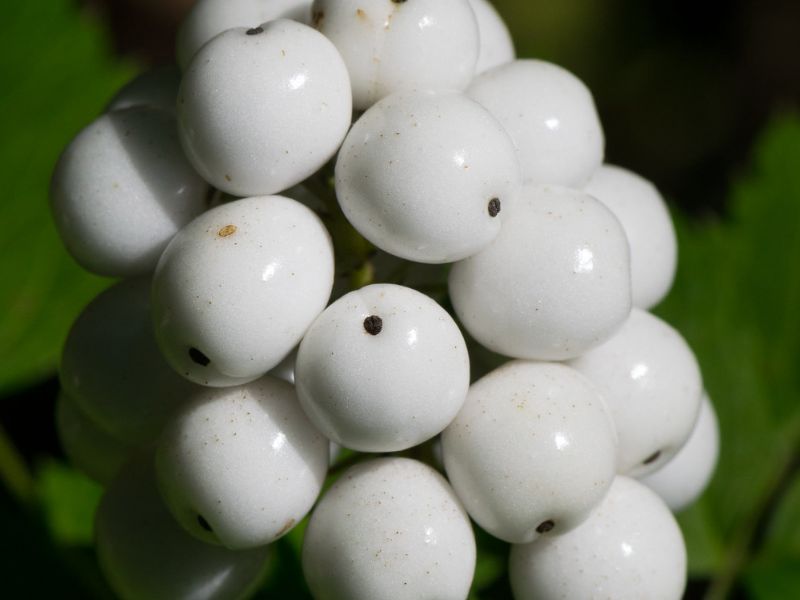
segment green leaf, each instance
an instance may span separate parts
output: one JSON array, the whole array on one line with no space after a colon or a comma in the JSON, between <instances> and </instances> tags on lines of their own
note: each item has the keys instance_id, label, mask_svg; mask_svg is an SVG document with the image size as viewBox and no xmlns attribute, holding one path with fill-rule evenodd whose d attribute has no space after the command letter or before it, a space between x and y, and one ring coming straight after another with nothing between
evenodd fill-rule
<instances>
[{"instance_id":1,"label":"green leaf","mask_svg":"<svg viewBox=\"0 0 800 600\"><path fill-rule=\"evenodd\" d=\"M94 515L102 494L102 487L75 470L59 462L48 460L41 465L37 474L37 488L39 503L51 535L56 542L65 546L89 546L93 543Z\"/></svg>"},{"instance_id":2,"label":"green leaf","mask_svg":"<svg viewBox=\"0 0 800 600\"><path fill-rule=\"evenodd\" d=\"M692 572L717 575L719 582L714 592L727 592L749 562L759 553L761 529L781 492L799 448L800 437L800 370L796 369L800 349L800 230L800 118L788 115L774 120L757 145L750 173L735 183L729 219L692 226L678 217L680 268L673 292L657 312L683 332L699 358L706 386L719 415L721 431L721 456L715 478L697 508L681 518L688 544Z\"/></svg>"},{"instance_id":3,"label":"green leaf","mask_svg":"<svg viewBox=\"0 0 800 600\"><path fill-rule=\"evenodd\" d=\"M0 395L51 374L55 367L62 343L70 324L80 310L106 283L81 271L62 248L49 213L48 189L51 172L61 150L79 130L97 116L110 96L132 73L132 69L110 59L106 41L95 24L79 15L72 1L57 0L45 2L16 2L5 6L0 24L0 80L7 83L0 87L0 129L4 137L0 150L0 176L5 192L0 212L4 235L0 237L0 313Z\"/></svg>"},{"instance_id":4,"label":"green leaf","mask_svg":"<svg viewBox=\"0 0 800 600\"><path fill-rule=\"evenodd\" d=\"M800 597L800 561L788 562L778 564L758 565L748 570L745 583L748 590L754 600L770 600Z\"/></svg>"}]
</instances>

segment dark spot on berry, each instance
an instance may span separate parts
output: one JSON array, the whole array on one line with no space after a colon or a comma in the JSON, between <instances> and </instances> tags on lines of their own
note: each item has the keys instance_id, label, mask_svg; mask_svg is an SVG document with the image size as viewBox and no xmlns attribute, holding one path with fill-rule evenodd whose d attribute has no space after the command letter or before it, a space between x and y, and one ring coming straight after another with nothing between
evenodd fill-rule
<instances>
[{"instance_id":1,"label":"dark spot on berry","mask_svg":"<svg viewBox=\"0 0 800 600\"><path fill-rule=\"evenodd\" d=\"M648 465L653 463L657 460L658 460L661 454L660 450L654 453L643 461L643 465Z\"/></svg>"},{"instance_id":2,"label":"dark spot on berry","mask_svg":"<svg viewBox=\"0 0 800 600\"><path fill-rule=\"evenodd\" d=\"M364 329L371 335L377 335L381 332L383 327L383 323L382 319L378 316L373 315L366 318L363 323Z\"/></svg>"},{"instance_id":3,"label":"dark spot on berry","mask_svg":"<svg viewBox=\"0 0 800 600\"><path fill-rule=\"evenodd\" d=\"M492 198L488 204L488 212L490 217L494 218L500 213L501 209L501 201L497 198Z\"/></svg>"},{"instance_id":4,"label":"dark spot on berry","mask_svg":"<svg viewBox=\"0 0 800 600\"><path fill-rule=\"evenodd\" d=\"M213 533L213 529L206 519L201 515L197 515L197 521L201 528L210 533Z\"/></svg>"},{"instance_id":5,"label":"dark spot on berry","mask_svg":"<svg viewBox=\"0 0 800 600\"><path fill-rule=\"evenodd\" d=\"M321 25L324 20L325 13L321 10L313 11L312 18L312 23L313 27L318 29Z\"/></svg>"},{"instance_id":6,"label":"dark spot on berry","mask_svg":"<svg viewBox=\"0 0 800 600\"><path fill-rule=\"evenodd\" d=\"M230 224L221 228L217 233L219 237L227 237L234 234L237 230L237 226Z\"/></svg>"},{"instance_id":7,"label":"dark spot on berry","mask_svg":"<svg viewBox=\"0 0 800 600\"><path fill-rule=\"evenodd\" d=\"M550 531L555 527L555 523L551 520L546 520L539 525L536 529L538 533L542 534L546 533Z\"/></svg>"},{"instance_id":8,"label":"dark spot on berry","mask_svg":"<svg viewBox=\"0 0 800 600\"><path fill-rule=\"evenodd\" d=\"M189 358L195 363L199 365L204 367L210 364L211 360L203 353L199 350L193 347L188 350Z\"/></svg>"},{"instance_id":9,"label":"dark spot on berry","mask_svg":"<svg viewBox=\"0 0 800 600\"><path fill-rule=\"evenodd\" d=\"M249 36L257 35L263 33L264 31L263 27L259 26L258 27L252 28L247 30L246 34Z\"/></svg>"},{"instance_id":10,"label":"dark spot on berry","mask_svg":"<svg viewBox=\"0 0 800 600\"><path fill-rule=\"evenodd\" d=\"M408 0L392 0L392 2L398 4L404 3Z\"/></svg>"}]
</instances>

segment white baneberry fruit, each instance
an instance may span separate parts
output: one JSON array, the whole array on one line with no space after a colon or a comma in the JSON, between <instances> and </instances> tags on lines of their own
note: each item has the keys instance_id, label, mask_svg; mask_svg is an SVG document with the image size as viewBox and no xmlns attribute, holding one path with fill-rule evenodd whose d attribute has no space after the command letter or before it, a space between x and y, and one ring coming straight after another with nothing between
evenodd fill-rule
<instances>
[{"instance_id":1,"label":"white baneberry fruit","mask_svg":"<svg viewBox=\"0 0 800 600\"><path fill-rule=\"evenodd\" d=\"M468 0L475 14L479 30L480 40L480 51L476 67L476 75L498 66L515 60L516 56L512 37L506 25L494 6L487 0Z\"/></svg>"},{"instance_id":2,"label":"white baneberry fruit","mask_svg":"<svg viewBox=\"0 0 800 600\"><path fill-rule=\"evenodd\" d=\"M628 243L620 223L602 203L582 192L554 186L528 186L523 188L495 241L480 253L454 265L449 276L450 297L461 321L472 336L485 347L507 356L530 359L560 360L578 356L609 338L625 321L631 309L631 287Z\"/></svg>"},{"instance_id":3,"label":"white baneberry fruit","mask_svg":"<svg viewBox=\"0 0 800 600\"><path fill-rule=\"evenodd\" d=\"M681 532L671 513L657 495L636 481L622 476L616 478L605 498L582 525L563 535L540 540L531 544L512 546L509 567L512 590L516 600L560 600L566 598L612 598L616 600L680 600L686 584L686 551Z\"/></svg>"},{"instance_id":4,"label":"white baneberry fruit","mask_svg":"<svg viewBox=\"0 0 800 600\"><path fill-rule=\"evenodd\" d=\"M206 212L178 233L165 251L158 265L153 284L153 311L157 339L168 361L182 375L204 385L215 386L238 385L256 379L279 364L299 342L308 327L326 306L333 284L333 250L330 238L320 219L310 210L296 201L280 196L266 196L233 201Z\"/></svg>"},{"instance_id":5,"label":"white baneberry fruit","mask_svg":"<svg viewBox=\"0 0 800 600\"><path fill-rule=\"evenodd\" d=\"M630 171L610 165L605 165L596 171L583 190L598 199L611 209L623 225L631 247L632 291L634 305L647 310L659 303L670 290L675 276L677 260L677 242L675 230L668 210L663 198L653 184Z\"/></svg>"},{"instance_id":6,"label":"white baneberry fruit","mask_svg":"<svg viewBox=\"0 0 800 600\"><path fill-rule=\"evenodd\" d=\"M469 387L469 358L463 337L450 315L430 298L410 288L388 284L376 284L347 294L328 307L310 327L300 346L296 367L297 393L303 408L320 431L330 439L348 448L364 452L391 452L403 450L424 442L440 432L453 420L463 404Z\"/></svg>"},{"instance_id":7,"label":"white baneberry fruit","mask_svg":"<svg viewBox=\"0 0 800 600\"><path fill-rule=\"evenodd\" d=\"M267 573L270 551L267 547L244 551L233 551L199 541L183 531L168 512L159 495L150 454L136 457L126 465L107 490L100 503L95 520L96 547L101 568L115 593L123 600L239 600L250 597Z\"/></svg>"},{"instance_id":8,"label":"white baneberry fruit","mask_svg":"<svg viewBox=\"0 0 800 600\"><path fill-rule=\"evenodd\" d=\"M514 61L477 76L466 93L488 109L506 129L517 146L524 178L527 183L558 184L573 187L582 186L602 163L604 156L604 135L591 93L581 81L565 69L548 62L527 59Z\"/></svg>"},{"instance_id":9,"label":"white baneberry fruit","mask_svg":"<svg viewBox=\"0 0 800 600\"><path fill-rule=\"evenodd\" d=\"M699 415L691 435L686 443L671 460L658 470L640 479L640 481L658 494L674 512L681 511L696 501L706 488L713 475L719 455L719 426L714 408L708 396L704 394Z\"/></svg>"},{"instance_id":10,"label":"white baneberry fruit","mask_svg":"<svg viewBox=\"0 0 800 600\"><path fill-rule=\"evenodd\" d=\"M671 459L689 438L700 410L702 390L702 378L696 358L683 337L667 323L643 310L634 308L629 318L618 332L604 344L571 361L570 365L580 371L599 388L614 419L619 437L618 473L637 477L654 471Z\"/></svg>"},{"instance_id":11,"label":"white baneberry fruit","mask_svg":"<svg viewBox=\"0 0 800 600\"><path fill-rule=\"evenodd\" d=\"M58 437L65 453L71 464L79 470L102 485L108 485L126 461L132 450L131 446L121 441L104 431L85 414L72 399L62 392L57 398L55 419Z\"/></svg>"},{"instance_id":12,"label":"white baneberry fruit","mask_svg":"<svg viewBox=\"0 0 800 600\"><path fill-rule=\"evenodd\" d=\"M280 19L257 27L231 29L213 39L196 54L183 77L178 99L179 136L189 159L201 175L217 188L237 196L275 194L299 183L321 168L338 150L351 122L351 91L346 67L333 44L312 28L290 20Z\"/></svg>"},{"instance_id":13,"label":"white baneberry fruit","mask_svg":"<svg viewBox=\"0 0 800 600\"><path fill-rule=\"evenodd\" d=\"M435 263L453 262L471 255L488 245L500 231L504 209L514 201L521 185L521 174L513 143L500 125L483 107L458 92L401 92L385 98L370 108L353 126L340 151L336 167L336 194L345 216L361 234L381 249L400 257L418 262Z\"/></svg>"},{"instance_id":14,"label":"white baneberry fruit","mask_svg":"<svg viewBox=\"0 0 800 600\"><path fill-rule=\"evenodd\" d=\"M316 500L326 476L329 460L329 443L311 424L299 405L293 386L283 381L267 376L246 385L233 388L201 390L166 428L161 438L157 454L157 471L162 494L173 515L187 531L202 540L223 545L231 549L242 549L268 544L284 535L305 517Z\"/></svg>"},{"instance_id":15,"label":"white baneberry fruit","mask_svg":"<svg viewBox=\"0 0 800 600\"><path fill-rule=\"evenodd\" d=\"M160 433L171 412L185 400L195 386L177 375L161 356L153 333L150 303L150 280L142 278L120 282L99 295L83 311L71 328L62 353L59 376L63 390L91 420L114 437L131 444L140 445L153 441Z\"/></svg>"},{"instance_id":16,"label":"white baneberry fruit","mask_svg":"<svg viewBox=\"0 0 800 600\"><path fill-rule=\"evenodd\" d=\"M473 78L480 45L477 21L468 0L369 0L315 0L312 6L312 24L335 44L347 65L351 80L354 107L361 111L393 92L415 89L441 89L464 90Z\"/></svg>"},{"instance_id":17,"label":"white baneberry fruit","mask_svg":"<svg viewBox=\"0 0 800 600\"><path fill-rule=\"evenodd\" d=\"M310 19L310 10L311 0L198 0L194 4L181 25L177 35L176 52L178 64L185 70L194 56L203 45L226 30L238 27L253 27L266 22L282 18L295 20L307 24Z\"/></svg>"},{"instance_id":18,"label":"white baneberry fruit","mask_svg":"<svg viewBox=\"0 0 800 600\"><path fill-rule=\"evenodd\" d=\"M491 535L512 543L528 543L551 531L555 535L565 532L582 522L605 495L615 476L616 441L613 423L600 395L588 380L572 369L561 364L515 361L502 366L472 385L462 411L442 435L442 451L448 478L472 518Z\"/></svg>"},{"instance_id":19,"label":"white baneberry fruit","mask_svg":"<svg viewBox=\"0 0 800 600\"><path fill-rule=\"evenodd\" d=\"M112 99L106 109L107 112L140 106L147 106L164 110L175 114L177 98L181 77L180 71L175 65L156 68L146 71L133 79L119 90Z\"/></svg>"},{"instance_id":20,"label":"white baneberry fruit","mask_svg":"<svg viewBox=\"0 0 800 600\"><path fill-rule=\"evenodd\" d=\"M166 244L179 229L204 210L208 187L188 162L179 144L174 115L165 111L146 107L136 107L102 115L78 134L61 155L53 175L50 192L53 215L63 241L69 252L82 267L101 276L128 277L151 273Z\"/></svg>"},{"instance_id":21,"label":"white baneberry fruit","mask_svg":"<svg viewBox=\"0 0 800 600\"><path fill-rule=\"evenodd\" d=\"M401 458L386 458L366 462L348 469L323 497L311 517L303 542L302 564L305 577L315 600L416 600L422 598L435 598L439 600L463 600L468 595L476 563L476 546L469 519L446 480L433 469L417 461Z\"/></svg>"}]
</instances>

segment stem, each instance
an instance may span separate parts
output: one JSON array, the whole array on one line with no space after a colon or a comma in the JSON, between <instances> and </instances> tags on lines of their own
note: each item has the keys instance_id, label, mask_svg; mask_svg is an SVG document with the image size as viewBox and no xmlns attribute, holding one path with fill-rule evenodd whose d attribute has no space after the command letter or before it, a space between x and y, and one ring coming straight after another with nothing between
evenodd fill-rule
<instances>
[{"instance_id":1,"label":"stem","mask_svg":"<svg viewBox=\"0 0 800 600\"><path fill-rule=\"evenodd\" d=\"M28 505L34 500L35 488L34 480L27 467L24 460L6 433L4 428L0 424L0 479L21 505Z\"/></svg>"}]
</instances>

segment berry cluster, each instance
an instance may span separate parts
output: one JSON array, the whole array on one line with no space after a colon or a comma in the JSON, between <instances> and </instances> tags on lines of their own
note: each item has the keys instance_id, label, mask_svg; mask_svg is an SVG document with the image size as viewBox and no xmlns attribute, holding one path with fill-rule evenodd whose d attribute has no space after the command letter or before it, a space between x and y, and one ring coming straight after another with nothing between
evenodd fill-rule
<instances>
[{"instance_id":1,"label":"berry cluster","mask_svg":"<svg viewBox=\"0 0 800 600\"><path fill-rule=\"evenodd\" d=\"M177 52L180 68L152 71L131 82L65 150L52 177L52 209L66 248L87 271L123 279L95 299L76 320L63 351L57 422L66 452L78 467L108 487L97 514L96 535L100 562L114 590L125 599L244 598L256 590L270 561L270 545L307 518L301 565L313 597L333 600L466 599L477 561L471 521L512 546L509 568L515 598L681 598L686 576L686 550L672 513L692 502L708 483L717 456L717 423L692 352L677 331L648 312L671 287L676 264L676 237L663 200L651 183L623 169L604 164L604 136L590 91L572 73L541 60L517 60L507 29L487 0L199 0L181 28Z\"/></svg>"}]
</instances>

